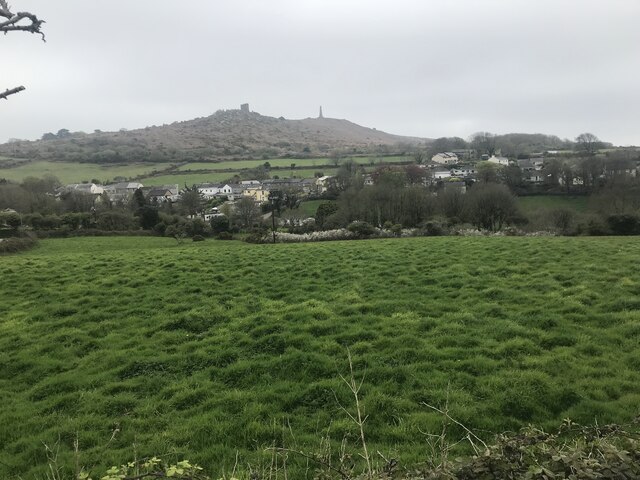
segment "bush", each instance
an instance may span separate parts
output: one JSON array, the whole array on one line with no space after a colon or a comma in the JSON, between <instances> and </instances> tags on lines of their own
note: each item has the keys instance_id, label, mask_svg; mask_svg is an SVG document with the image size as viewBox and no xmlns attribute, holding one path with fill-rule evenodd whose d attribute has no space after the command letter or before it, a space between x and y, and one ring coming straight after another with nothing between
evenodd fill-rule
<instances>
[{"instance_id":1,"label":"bush","mask_svg":"<svg viewBox=\"0 0 640 480\"><path fill-rule=\"evenodd\" d=\"M569 233L573 224L575 215L574 211L567 208L558 208L551 211L551 218L554 226L560 233L565 235Z\"/></svg>"},{"instance_id":2,"label":"bush","mask_svg":"<svg viewBox=\"0 0 640 480\"><path fill-rule=\"evenodd\" d=\"M401 236L402 232L402 225L400 224L394 224L388 229L396 236Z\"/></svg>"},{"instance_id":3,"label":"bush","mask_svg":"<svg viewBox=\"0 0 640 480\"><path fill-rule=\"evenodd\" d=\"M637 215L629 214L615 214L607 217L607 223L611 231L615 235L635 235L640 233L640 219Z\"/></svg>"},{"instance_id":4,"label":"bush","mask_svg":"<svg viewBox=\"0 0 640 480\"><path fill-rule=\"evenodd\" d=\"M576 233L580 235L586 235L597 236L608 235L611 233L608 226L600 216L592 215L594 216L585 216L581 222L577 225L576 229Z\"/></svg>"},{"instance_id":5,"label":"bush","mask_svg":"<svg viewBox=\"0 0 640 480\"><path fill-rule=\"evenodd\" d=\"M192 237L192 241L195 242L200 242L205 240L205 238L201 235L195 235Z\"/></svg>"},{"instance_id":6,"label":"bush","mask_svg":"<svg viewBox=\"0 0 640 480\"><path fill-rule=\"evenodd\" d=\"M211 229L214 234L219 234L223 232L228 232L230 228L230 223L228 217L223 215L219 215L211 218L210 223Z\"/></svg>"},{"instance_id":7,"label":"bush","mask_svg":"<svg viewBox=\"0 0 640 480\"><path fill-rule=\"evenodd\" d=\"M361 221L353 221L347 226L347 230L355 235L360 238L364 238L373 235L376 231L375 227L367 222Z\"/></svg>"},{"instance_id":8,"label":"bush","mask_svg":"<svg viewBox=\"0 0 640 480\"><path fill-rule=\"evenodd\" d=\"M440 222L434 221L428 221L421 225L420 230L422 235L427 236L440 236L445 235L448 233L446 228Z\"/></svg>"},{"instance_id":9,"label":"bush","mask_svg":"<svg viewBox=\"0 0 640 480\"><path fill-rule=\"evenodd\" d=\"M113 230L117 231L126 230L130 230L136 228L137 224L132 215L124 212L114 211L109 211L101 213L97 217L96 224L98 229L103 230Z\"/></svg>"},{"instance_id":10,"label":"bush","mask_svg":"<svg viewBox=\"0 0 640 480\"><path fill-rule=\"evenodd\" d=\"M38 214L34 214L28 219L33 228L37 230L51 230L59 228L61 224L61 220L58 216L54 215L49 215L43 216Z\"/></svg>"},{"instance_id":11,"label":"bush","mask_svg":"<svg viewBox=\"0 0 640 480\"><path fill-rule=\"evenodd\" d=\"M196 218L186 222L185 227L185 232L187 235L192 237L198 235L203 236L207 234L208 226L201 218Z\"/></svg>"},{"instance_id":12,"label":"bush","mask_svg":"<svg viewBox=\"0 0 640 480\"><path fill-rule=\"evenodd\" d=\"M232 240L233 238L233 234L230 232L221 232L217 235L217 239L222 240Z\"/></svg>"},{"instance_id":13,"label":"bush","mask_svg":"<svg viewBox=\"0 0 640 480\"><path fill-rule=\"evenodd\" d=\"M22 222L21 218L19 214L15 212L0 212L0 225L6 225L15 230L20 226Z\"/></svg>"},{"instance_id":14,"label":"bush","mask_svg":"<svg viewBox=\"0 0 640 480\"><path fill-rule=\"evenodd\" d=\"M314 224L301 224L303 225L298 225L292 226L288 228L288 232L294 234L304 234L309 233L315 231L315 228Z\"/></svg>"},{"instance_id":15,"label":"bush","mask_svg":"<svg viewBox=\"0 0 640 480\"><path fill-rule=\"evenodd\" d=\"M0 254L16 253L17 252L29 249L35 246L37 242L36 238L26 237L10 237L12 238L0 239Z\"/></svg>"}]
</instances>

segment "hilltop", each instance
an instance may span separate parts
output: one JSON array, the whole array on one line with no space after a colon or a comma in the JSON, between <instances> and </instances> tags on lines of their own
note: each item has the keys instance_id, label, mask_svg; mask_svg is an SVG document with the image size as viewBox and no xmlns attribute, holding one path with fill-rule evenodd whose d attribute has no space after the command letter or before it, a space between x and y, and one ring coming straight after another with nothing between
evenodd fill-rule
<instances>
[{"instance_id":1,"label":"hilltop","mask_svg":"<svg viewBox=\"0 0 640 480\"><path fill-rule=\"evenodd\" d=\"M364 153L400 149L412 144L425 143L426 139L394 135L358 125L345 119L321 118L310 118L299 120L290 120L266 116L245 110L221 110L210 116L159 126L153 126L129 131L109 132L97 131L91 134L61 130L56 134L45 134L42 140L14 142L0 145L0 156L23 159L104 163L143 162L160 162L194 160L214 161L221 159L292 157L311 155L328 155L337 150L353 153Z\"/></svg>"}]
</instances>

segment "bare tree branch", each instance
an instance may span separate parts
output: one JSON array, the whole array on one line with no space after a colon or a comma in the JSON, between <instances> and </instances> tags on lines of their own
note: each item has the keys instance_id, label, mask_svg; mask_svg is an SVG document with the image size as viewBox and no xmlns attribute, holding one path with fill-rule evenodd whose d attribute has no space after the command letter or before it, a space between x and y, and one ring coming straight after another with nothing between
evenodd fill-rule
<instances>
[{"instance_id":1,"label":"bare tree branch","mask_svg":"<svg viewBox=\"0 0 640 480\"><path fill-rule=\"evenodd\" d=\"M11 12L10 8L6 0L0 0L0 18L3 18L7 20L0 21L0 32L4 32L5 34L11 31L23 31L40 34L43 41L46 41L44 33L40 30L44 21L39 19L33 14L29 12L21 12L15 13Z\"/></svg>"},{"instance_id":2,"label":"bare tree branch","mask_svg":"<svg viewBox=\"0 0 640 480\"><path fill-rule=\"evenodd\" d=\"M0 99L5 99L5 101L9 95L15 94L26 89L25 88L24 86L20 86L15 88L6 90L4 93L0 93Z\"/></svg>"},{"instance_id":3,"label":"bare tree branch","mask_svg":"<svg viewBox=\"0 0 640 480\"><path fill-rule=\"evenodd\" d=\"M19 12L15 14L12 12L6 0L0 0L0 31L6 34L11 31L23 31L40 34L43 41L46 41L44 33L40 30L44 21L39 19L34 15L28 12ZM4 93L0 93L0 99L6 99L10 96L26 89L20 86L12 89L7 89Z\"/></svg>"}]
</instances>

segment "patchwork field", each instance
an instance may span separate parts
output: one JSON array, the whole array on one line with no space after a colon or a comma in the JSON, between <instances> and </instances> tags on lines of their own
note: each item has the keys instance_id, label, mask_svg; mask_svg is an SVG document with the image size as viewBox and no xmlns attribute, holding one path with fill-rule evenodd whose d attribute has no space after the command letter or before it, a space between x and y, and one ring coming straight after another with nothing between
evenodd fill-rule
<instances>
[{"instance_id":1,"label":"patchwork field","mask_svg":"<svg viewBox=\"0 0 640 480\"><path fill-rule=\"evenodd\" d=\"M127 178L163 170L168 168L170 164L155 163L151 164L111 165L101 165L85 163L37 161L11 168L0 168L0 177L11 181L20 182L30 176L39 178L49 174L55 176L63 183L78 183L95 179L106 183L117 177Z\"/></svg>"},{"instance_id":2,"label":"patchwork field","mask_svg":"<svg viewBox=\"0 0 640 480\"><path fill-rule=\"evenodd\" d=\"M570 196L548 195L537 195L535 196L530 196L518 197L518 203L522 210L527 213L542 210L549 210L561 208L565 208L577 212L584 212L588 210L589 204L589 196Z\"/></svg>"},{"instance_id":3,"label":"patchwork field","mask_svg":"<svg viewBox=\"0 0 640 480\"><path fill-rule=\"evenodd\" d=\"M182 165L178 170L182 171L189 170L231 169L250 168L255 168L263 165L268 161L271 167L289 167L292 163L299 167L304 167L306 166L310 168L322 165L334 165L331 158L289 158L287 159L249 160L228 161L212 163L213 162L195 162ZM376 165L382 163L392 163L411 162L413 157L407 156L396 156L374 157L346 157L346 159L351 159L360 164L365 165Z\"/></svg>"},{"instance_id":4,"label":"patchwork field","mask_svg":"<svg viewBox=\"0 0 640 480\"><path fill-rule=\"evenodd\" d=\"M357 376L365 375L361 395L367 415L366 433L370 449L400 460L401 466L423 461L427 450L424 432L440 432L440 417L420 403L442 406L448 401L451 414L482 437L531 423L551 427L567 417L583 422L628 421L640 412L640 244L636 238L463 238L444 237L283 245L252 245L230 242L177 243L166 238L85 238L42 241L34 251L0 258L0 477L46 475L46 447L59 445L59 462L73 465L73 440L78 439L81 465L104 466L151 454L188 458L215 475L238 464L265 461L264 447L276 444L316 451L327 431L337 446L345 435L352 451L357 452L356 428L337 403L352 410L353 402L338 375L347 373L346 348L352 350Z\"/></svg>"}]
</instances>

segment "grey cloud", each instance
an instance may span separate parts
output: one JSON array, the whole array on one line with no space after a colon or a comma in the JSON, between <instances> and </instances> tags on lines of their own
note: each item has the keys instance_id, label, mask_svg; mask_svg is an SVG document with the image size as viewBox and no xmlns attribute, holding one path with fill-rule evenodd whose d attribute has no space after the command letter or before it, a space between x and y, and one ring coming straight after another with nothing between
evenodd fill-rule
<instances>
[{"instance_id":1,"label":"grey cloud","mask_svg":"<svg viewBox=\"0 0 640 480\"><path fill-rule=\"evenodd\" d=\"M316 115L321 103L326 114L394 133L430 137L456 135L465 137L477 130L541 132L572 138L586 129L616 144L640 144L640 131L635 116L640 107L640 80L639 29L634 25L640 13L640 1L546 0L369 1L361 0L184 0L178 4L155 0L95 2L81 1L13 0L16 8L33 11L46 20L47 44L42 44L36 37L17 33L1 37L0 89L24 84L28 90L0 104L0 142L12 137L37 138L47 131L134 128L211 114L219 108L235 108L246 100L254 110L267 115L300 118Z\"/></svg>"}]
</instances>

